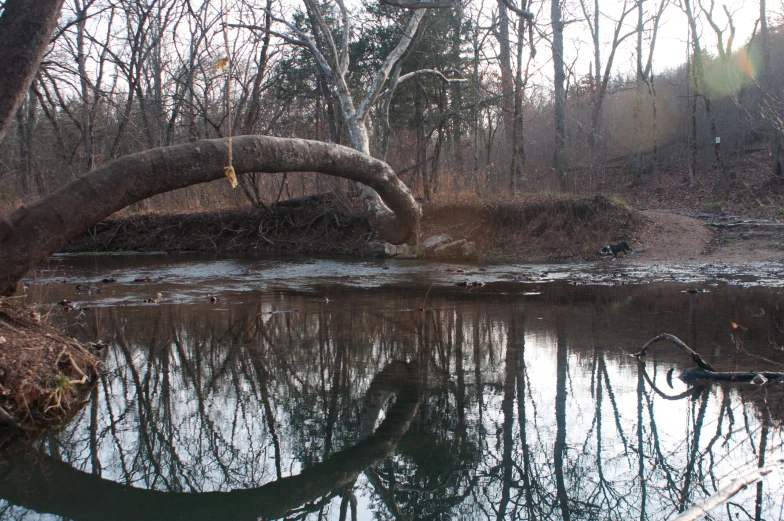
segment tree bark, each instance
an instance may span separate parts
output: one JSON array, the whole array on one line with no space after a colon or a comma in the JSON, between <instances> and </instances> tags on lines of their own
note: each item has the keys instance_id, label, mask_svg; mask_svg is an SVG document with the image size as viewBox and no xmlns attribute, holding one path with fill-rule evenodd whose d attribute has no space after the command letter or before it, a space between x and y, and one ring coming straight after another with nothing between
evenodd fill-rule
<instances>
[{"instance_id":1,"label":"tree bark","mask_svg":"<svg viewBox=\"0 0 784 521\"><path fill-rule=\"evenodd\" d=\"M560 188L565 191L568 187L568 180L566 176L565 154L566 142L566 92L565 85L566 75L563 55L564 49L563 37L564 23L562 16L561 0L551 0L551 16L553 28L553 41L554 91L555 127L555 144L554 165Z\"/></svg>"},{"instance_id":2,"label":"tree bark","mask_svg":"<svg viewBox=\"0 0 784 521\"><path fill-rule=\"evenodd\" d=\"M115 212L131 204L160 193L222 178L227 156L227 139L217 139L149 150L123 157L107 163L27 207L23 206L0 219L0 295L12 294L21 278L31 269L64 246L71 238ZM237 174L256 172L268 173L313 171L357 181L370 188L381 197L377 206L366 203L371 224L384 240L394 244L416 241L421 210L406 185L400 181L386 163L342 146L314 141L257 136L238 136L233 138L233 165Z\"/></svg>"},{"instance_id":3,"label":"tree bark","mask_svg":"<svg viewBox=\"0 0 784 521\"><path fill-rule=\"evenodd\" d=\"M715 115L712 104L712 96L705 84L705 77L703 53L697 29L695 14L691 7L690 0L684 0L685 10L690 25L692 40L693 62L695 85L695 95L701 96L704 102L714 140L719 138ZM730 180L727 174L723 160L720 146L716 145L715 152L715 161L722 189L726 190L730 188Z\"/></svg>"},{"instance_id":4,"label":"tree bark","mask_svg":"<svg viewBox=\"0 0 784 521\"><path fill-rule=\"evenodd\" d=\"M503 0L497 0L498 8L498 28L495 35L499 45L498 61L501 71L501 78L502 100L500 106L502 113L501 119L503 126L502 143L506 144L505 148L511 152L514 148L513 134L514 118L514 76L512 72L511 55L511 48L508 11Z\"/></svg>"},{"instance_id":5,"label":"tree bark","mask_svg":"<svg viewBox=\"0 0 784 521\"><path fill-rule=\"evenodd\" d=\"M0 94L0 143L3 140L21 102L32 82L49 43L56 24L63 0L5 0L0 18Z\"/></svg>"},{"instance_id":6,"label":"tree bark","mask_svg":"<svg viewBox=\"0 0 784 521\"><path fill-rule=\"evenodd\" d=\"M415 108L417 123L417 146L419 162L419 169L421 176L423 188L423 192L426 200L430 201L432 196L430 179L428 170L427 153L427 140L425 135L425 131L422 96L423 87L417 80L415 90Z\"/></svg>"},{"instance_id":7,"label":"tree bark","mask_svg":"<svg viewBox=\"0 0 784 521\"><path fill-rule=\"evenodd\" d=\"M769 96L772 94L775 100L778 96L779 90L776 84L772 80L773 76L773 72L771 64L770 34L767 19L766 0L760 0L760 32L762 43L763 64L762 71L762 83ZM782 134L781 129L777 125L769 123L769 139L771 143L772 163L772 170L775 177L780 179L784 179L784 151L782 148Z\"/></svg>"}]
</instances>

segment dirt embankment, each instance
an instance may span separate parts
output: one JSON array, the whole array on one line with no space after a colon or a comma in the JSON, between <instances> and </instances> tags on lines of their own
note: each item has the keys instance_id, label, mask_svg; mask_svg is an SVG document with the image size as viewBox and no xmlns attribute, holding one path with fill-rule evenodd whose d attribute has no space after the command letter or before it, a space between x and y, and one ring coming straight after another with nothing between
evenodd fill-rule
<instances>
[{"instance_id":1,"label":"dirt embankment","mask_svg":"<svg viewBox=\"0 0 784 521\"><path fill-rule=\"evenodd\" d=\"M181 215L159 214L113 216L82 234L66 246L66 252L105 251L255 251L330 254L369 255L368 243L378 239L358 208L351 207L335 199L322 196L278 205L269 212L253 211L231 211ZM502 202L433 203L424 205L421 232L422 239L444 233L456 238L476 242L483 260L516 259L532 261L551 259L592 258L599 247L621 236L632 238L645 221L643 215L602 195L572 199L543 197Z\"/></svg>"},{"instance_id":2,"label":"dirt embankment","mask_svg":"<svg viewBox=\"0 0 784 521\"><path fill-rule=\"evenodd\" d=\"M550 197L542 197L502 202L430 204L425 206L422 222L422 236L426 237L441 233L475 242L485 261L514 260L532 262L554 260L581 259L594 259L601 247L624 237L633 244L637 242L636 237L645 224L644 216L619 201L615 201L602 195L591 197L570 199Z\"/></svg>"},{"instance_id":3,"label":"dirt embankment","mask_svg":"<svg viewBox=\"0 0 784 521\"><path fill-rule=\"evenodd\" d=\"M72 240L65 248L64 252L145 251L221 251L230 252L247 251L292 252L315 254L359 254L367 250L367 241L375 235L359 208L353 208L332 197L326 196L314 196L278 204L269 211L237 210L188 214L156 214L130 215L118 214L103 221Z\"/></svg>"},{"instance_id":4,"label":"dirt embankment","mask_svg":"<svg viewBox=\"0 0 784 521\"><path fill-rule=\"evenodd\" d=\"M421 239L443 234L476 243L482 261L540 262L570 260L596 260L601 247L624 237L634 250L646 250L644 254L631 256L628 260L639 263L672 262L741 262L783 260L784 228L773 222L750 222L746 225L710 216L692 217L662 210L636 211L618 199L598 195L584 198L532 197L503 201L440 202L423 204ZM306 254L371 255L368 244L378 239L359 207L327 195L280 203L268 212L241 210L180 215L174 214L116 215L98 224L69 243L64 252L153 251L293 252Z\"/></svg>"}]
</instances>

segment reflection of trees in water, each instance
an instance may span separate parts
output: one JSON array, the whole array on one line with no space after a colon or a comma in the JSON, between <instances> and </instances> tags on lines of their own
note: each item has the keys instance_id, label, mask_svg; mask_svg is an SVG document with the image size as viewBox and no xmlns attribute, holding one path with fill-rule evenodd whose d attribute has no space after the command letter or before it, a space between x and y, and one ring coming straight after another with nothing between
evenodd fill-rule
<instances>
[{"instance_id":1,"label":"reflection of trees in water","mask_svg":"<svg viewBox=\"0 0 784 521\"><path fill-rule=\"evenodd\" d=\"M418 361L427 389L414 422L390 455L356 479L311 502L296 513L349 518L361 504L370 504L381 519L662 519L717 491L721 480L737 468L764 463L765 454L781 446L781 435L762 410L735 390L717 387L690 393L675 401L660 395L666 359L658 358L647 374L622 356L593 346L593 340L567 308L434 300L428 312L375 311L367 301L317 307L292 297L286 304L306 310L301 313L261 313L261 308L237 307L227 311L203 311L196 307L160 306L153 315L145 307L120 314L112 310L98 312L91 327L114 332L114 346L105 365L110 369L75 427L41 444L46 452L80 470L135 487L177 492L244 489L296 474L353 445L380 420L392 394L371 389L372 377L395 360ZM723 514L761 520L780 500L781 475L724 507ZM546 325L535 319L548 313Z\"/></svg>"}]
</instances>

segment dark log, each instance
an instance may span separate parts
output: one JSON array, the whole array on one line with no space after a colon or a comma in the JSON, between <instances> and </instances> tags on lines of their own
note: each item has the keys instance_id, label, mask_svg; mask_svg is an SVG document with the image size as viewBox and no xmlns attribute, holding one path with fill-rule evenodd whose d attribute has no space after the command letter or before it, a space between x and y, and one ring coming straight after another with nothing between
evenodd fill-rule
<instances>
[{"instance_id":1,"label":"dark log","mask_svg":"<svg viewBox=\"0 0 784 521\"><path fill-rule=\"evenodd\" d=\"M784 378L784 373L778 372L719 372L709 371L699 368L692 368L683 372L679 377L683 382L692 382L704 380L709 381L744 382L750 382L759 375L763 376L767 380L776 380L780 378Z\"/></svg>"},{"instance_id":2,"label":"dark log","mask_svg":"<svg viewBox=\"0 0 784 521\"><path fill-rule=\"evenodd\" d=\"M64 246L70 239L122 208L157 194L200 183L222 179L227 161L227 139L217 139L149 150L116 159L86 174L29 206L23 206L0 219L0 295L9 295L14 292L20 279L34 267ZM386 163L346 147L329 143L262 136L238 136L233 138L233 165L236 173L319 172L360 182L376 191L384 202L369 209L368 221L383 239L393 244L412 243L416 241L421 210L407 186L395 176L394 172Z\"/></svg>"}]
</instances>

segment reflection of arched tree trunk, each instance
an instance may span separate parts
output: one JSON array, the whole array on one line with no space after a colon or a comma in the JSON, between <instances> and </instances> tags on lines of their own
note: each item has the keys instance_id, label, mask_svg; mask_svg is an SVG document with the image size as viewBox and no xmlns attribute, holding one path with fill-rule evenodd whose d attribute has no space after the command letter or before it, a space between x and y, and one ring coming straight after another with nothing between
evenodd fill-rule
<instances>
[{"instance_id":1,"label":"reflection of arched tree trunk","mask_svg":"<svg viewBox=\"0 0 784 521\"><path fill-rule=\"evenodd\" d=\"M393 488L395 483L395 476L394 472L389 472L390 487L385 487L380 476L372 466L365 470L365 474L375 491L394 518L398 521L407 521L408 517L403 513L397 505L394 496ZM389 461L392 458L387 458L385 462Z\"/></svg>"},{"instance_id":2,"label":"reflection of arched tree trunk","mask_svg":"<svg viewBox=\"0 0 784 521\"><path fill-rule=\"evenodd\" d=\"M560 326L557 333L556 361L557 365L556 398L555 403L556 425L556 437L554 447L554 463L558 502L561 512L563 521L570 521L570 512L564 478L564 455L566 448L566 405L567 393L566 388L567 366L567 348Z\"/></svg>"},{"instance_id":3,"label":"reflection of arched tree trunk","mask_svg":"<svg viewBox=\"0 0 784 521\"><path fill-rule=\"evenodd\" d=\"M229 492L185 493L140 489L102 479L80 471L51 457L38 453L3 453L0 459L8 469L0 480L0 496L17 505L79 521L104 519L108 515L119 521L144 519L203 520L225 519L238 520L274 519L284 516L293 509L331 493L335 489L355 481L360 472L384 458L393 451L417 412L421 398L421 387L416 365L396 361L380 372L371 384L371 388L394 387L397 397L379 428L370 436L352 447L336 453L325 461L303 470L299 475L280 479L257 488L236 490Z\"/></svg>"}]
</instances>

